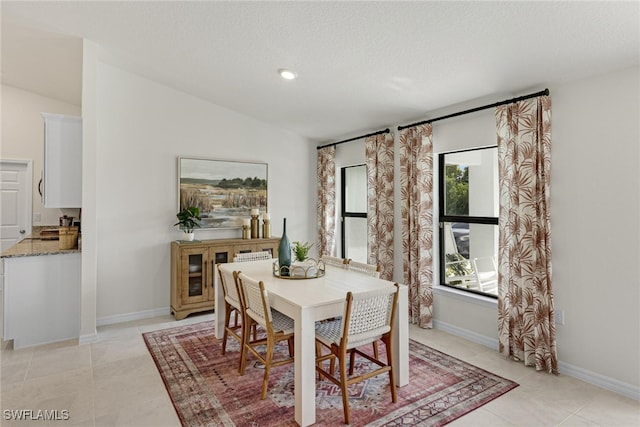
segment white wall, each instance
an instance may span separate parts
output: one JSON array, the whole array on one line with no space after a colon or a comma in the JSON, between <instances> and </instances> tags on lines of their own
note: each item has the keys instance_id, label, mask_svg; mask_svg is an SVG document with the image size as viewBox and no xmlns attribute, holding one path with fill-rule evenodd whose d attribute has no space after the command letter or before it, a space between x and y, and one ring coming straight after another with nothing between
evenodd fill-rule
<instances>
[{"instance_id":1,"label":"white wall","mask_svg":"<svg viewBox=\"0 0 640 427\"><path fill-rule=\"evenodd\" d=\"M627 70L552 88L552 197L551 202L553 235L552 240L555 307L565 311L566 324L557 328L559 358L569 365L604 375L635 387L636 397L640 398L640 134L640 69L632 68Z\"/></svg>"},{"instance_id":2,"label":"white wall","mask_svg":"<svg viewBox=\"0 0 640 427\"><path fill-rule=\"evenodd\" d=\"M283 217L287 218L287 234L291 240L315 241L315 168L316 149L305 139L151 81L106 63L98 62L96 104L96 150L95 180L97 239L97 312L98 324L125 318L128 314L163 309L169 311L170 241L179 237L180 233L173 225L177 208L177 157L181 155L229 160L268 162L268 204L271 214L273 235L281 235ZM240 230L196 231L196 238L240 237Z\"/></svg>"},{"instance_id":3,"label":"white wall","mask_svg":"<svg viewBox=\"0 0 640 427\"><path fill-rule=\"evenodd\" d=\"M67 103L26 91L10 86L2 85L2 125L1 136L2 140L0 158L7 159L31 159L33 163L33 177L32 202L33 216L41 219L32 223L37 226L46 225L59 226L59 216L64 214L78 218L78 209L64 209L44 208L38 190L38 184L40 180L43 166L44 138L44 123L41 113L44 112L69 115L80 116L80 106Z\"/></svg>"}]
</instances>

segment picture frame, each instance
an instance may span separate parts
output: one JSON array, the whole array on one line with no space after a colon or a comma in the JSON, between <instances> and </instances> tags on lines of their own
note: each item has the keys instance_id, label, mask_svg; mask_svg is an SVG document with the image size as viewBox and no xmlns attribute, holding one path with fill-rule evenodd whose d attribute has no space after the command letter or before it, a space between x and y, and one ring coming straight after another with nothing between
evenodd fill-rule
<instances>
[{"instance_id":1,"label":"picture frame","mask_svg":"<svg viewBox=\"0 0 640 427\"><path fill-rule=\"evenodd\" d=\"M268 163L223 160L178 156L178 212L190 206L197 206L200 210L200 228L237 228L242 227L244 219L250 218L252 209L259 209L260 213L267 212L268 180Z\"/></svg>"}]
</instances>

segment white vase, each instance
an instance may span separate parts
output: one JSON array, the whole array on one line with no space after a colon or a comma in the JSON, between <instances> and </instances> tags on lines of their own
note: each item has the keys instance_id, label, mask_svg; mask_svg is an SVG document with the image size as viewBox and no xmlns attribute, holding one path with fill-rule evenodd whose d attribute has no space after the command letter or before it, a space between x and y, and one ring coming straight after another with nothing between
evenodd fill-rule
<instances>
[{"instance_id":1,"label":"white vase","mask_svg":"<svg viewBox=\"0 0 640 427\"><path fill-rule=\"evenodd\" d=\"M189 233L185 232L183 234L183 240L188 241L193 241L195 237L195 233L193 232Z\"/></svg>"}]
</instances>

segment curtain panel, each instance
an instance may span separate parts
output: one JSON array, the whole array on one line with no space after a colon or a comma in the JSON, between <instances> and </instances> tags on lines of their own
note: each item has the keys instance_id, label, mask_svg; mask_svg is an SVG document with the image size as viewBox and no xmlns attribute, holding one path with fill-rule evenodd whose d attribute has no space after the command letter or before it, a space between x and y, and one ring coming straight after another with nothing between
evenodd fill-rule
<instances>
[{"instance_id":1,"label":"curtain panel","mask_svg":"<svg viewBox=\"0 0 640 427\"><path fill-rule=\"evenodd\" d=\"M335 153L336 149L334 145L318 149L317 172L318 193L317 198L317 206L318 256L327 255L335 256L336 208Z\"/></svg>"},{"instance_id":2,"label":"curtain panel","mask_svg":"<svg viewBox=\"0 0 640 427\"><path fill-rule=\"evenodd\" d=\"M499 288L498 312L499 350L504 356L521 361L527 366L535 366L536 370L544 370L550 373L558 373L551 270L550 183L551 159L551 98L543 96L499 107L495 111L496 118L498 147L500 207L499 212L499 245L498 252Z\"/></svg>"},{"instance_id":3,"label":"curtain panel","mask_svg":"<svg viewBox=\"0 0 640 427\"><path fill-rule=\"evenodd\" d=\"M401 130L399 145L400 175L400 193L403 255L403 281L409 288L409 314L411 322L423 328L431 328L433 315L433 295L432 291L433 269L433 159L432 124L425 124Z\"/></svg>"},{"instance_id":4,"label":"curtain panel","mask_svg":"<svg viewBox=\"0 0 640 427\"><path fill-rule=\"evenodd\" d=\"M367 192L368 256L368 263L379 266L380 270L380 277L392 281L393 273L394 203L394 143L392 134L379 134L365 139L365 146L367 177Z\"/></svg>"}]
</instances>

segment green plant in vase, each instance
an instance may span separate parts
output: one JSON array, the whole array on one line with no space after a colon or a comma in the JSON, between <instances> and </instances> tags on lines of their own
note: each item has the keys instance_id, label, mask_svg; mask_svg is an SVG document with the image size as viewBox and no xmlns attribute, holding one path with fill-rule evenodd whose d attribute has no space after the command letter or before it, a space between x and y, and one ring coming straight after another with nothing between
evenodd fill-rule
<instances>
[{"instance_id":1,"label":"green plant in vase","mask_svg":"<svg viewBox=\"0 0 640 427\"><path fill-rule=\"evenodd\" d=\"M293 242L293 247L292 249L297 261L304 262L308 257L308 253L314 244L306 242L301 242L295 241L297 242Z\"/></svg>"},{"instance_id":2,"label":"green plant in vase","mask_svg":"<svg viewBox=\"0 0 640 427\"><path fill-rule=\"evenodd\" d=\"M178 218L178 222L173 225L178 226L184 231L186 239L184 240L193 240L193 229L201 226L198 221L201 220L199 207L188 207L181 211L177 213L176 216Z\"/></svg>"}]
</instances>

